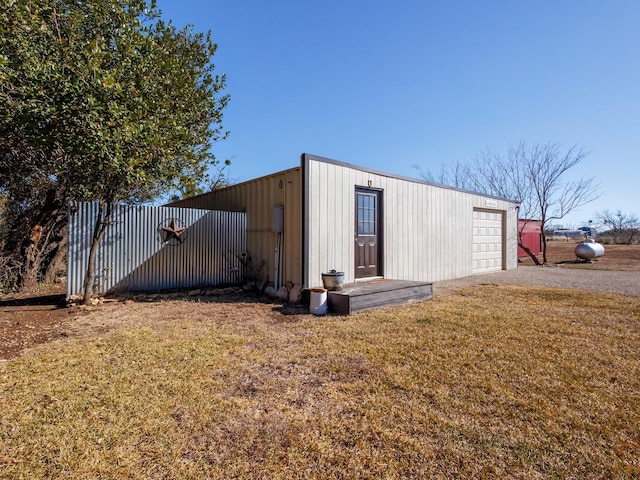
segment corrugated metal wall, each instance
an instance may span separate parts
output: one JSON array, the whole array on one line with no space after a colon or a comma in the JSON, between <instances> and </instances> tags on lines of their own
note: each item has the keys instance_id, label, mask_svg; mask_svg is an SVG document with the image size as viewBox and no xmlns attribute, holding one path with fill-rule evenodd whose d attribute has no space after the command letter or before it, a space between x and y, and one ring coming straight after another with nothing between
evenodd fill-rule
<instances>
[{"instance_id":1,"label":"corrugated metal wall","mask_svg":"<svg viewBox=\"0 0 640 480\"><path fill-rule=\"evenodd\" d=\"M345 282L354 282L355 245L355 186L368 187L381 190L383 207L383 275L387 278L407 280L436 281L472 275L472 216L474 208L489 209L504 213L505 225L503 236L504 252L504 268L508 269L517 267L517 215L515 203L471 193L363 170L339 163L306 156L307 228L305 235L309 247L306 284L311 287L322 284L321 273L333 269L345 272Z\"/></svg>"},{"instance_id":2,"label":"corrugated metal wall","mask_svg":"<svg viewBox=\"0 0 640 480\"><path fill-rule=\"evenodd\" d=\"M251 256L255 269L264 262L263 270L256 273L262 277L267 274L269 280L275 283L276 233L272 231L271 216L272 208L279 205L284 207L284 226L282 252L283 258L281 280L302 283L302 177L300 168L294 168L232 186L223 189L172 203L171 206L191 208L206 208L230 211L241 211L247 213L247 250Z\"/></svg>"},{"instance_id":3,"label":"corrugated metal wall","mask_svg":"<svg viewBox=\"0 0 640 480\"><path fill-rule=\"evenodd\" d=\"M113 216L113 224L108 227L96 256L96 279L93 290L97 293L121 290L154 290L237 283L242 280L242 255L246 250L246 215L242 213L179 208L129 205L115 205ZM69 243L67 295L82 294L95 220L98 210L98 202L79 203L77 210L69 215ZM168 225L171 219L186 227L183 242L162 242L161 227Z\"/></svg>"}]
</instances>

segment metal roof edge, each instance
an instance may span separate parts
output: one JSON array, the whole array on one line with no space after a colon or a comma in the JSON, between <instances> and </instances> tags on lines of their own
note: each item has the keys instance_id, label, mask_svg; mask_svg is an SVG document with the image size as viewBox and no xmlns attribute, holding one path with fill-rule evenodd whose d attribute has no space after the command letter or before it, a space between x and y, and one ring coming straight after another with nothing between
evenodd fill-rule
<instances>
[{"instance_id":1,"label":"metal roof edge","mask_svg":"<svg viewBox=\"0 0 640 480\"><path fill-rule=\"evenodd\" d=\"M311 160L357 170L364 172L386 177L450 190L481 196L487 198L503 201L519 205L519 202L515 200L493 195L432 182L417 178L405 176L362 166L342 161L303 152L300 156L300 165L295 167L251 179L216 190L189 197L162 205L166 207L178 206L182 201L196 199L215 194L216 192L263 180L270 177L276 176L295 171L305 166L305 162Z\"/></svg>"},{"instance_id":2,"label":"metal roof edge","mask_svg":"<svg viewBox=\"0 0 640 480\"><path fill-rule=\"evenodd\" d=\"M420 184L471 194L507 202L519 205L519 202L515 200L493 195L436 183L413 177L409 177L357 165L311 154L303 153L301 156L301 164L306 160L312 160L358 170L368 173Z\"/></svg>"},{"instance_id":3,"label":"metal roof edge","mask_svg":"<svg viewBox=\"0 0 640 480\"><path fill-rule=\"evenodd\" d=\"M287 169L251 179L224 187L220 189L184 198L161 206L168 207L179 206L180 202L183 202L187 200L202 198L207 196L216 194L217 192L235 188L241 186L273 177L300 170L300 166Z\"/></svg>"}]
</instances>

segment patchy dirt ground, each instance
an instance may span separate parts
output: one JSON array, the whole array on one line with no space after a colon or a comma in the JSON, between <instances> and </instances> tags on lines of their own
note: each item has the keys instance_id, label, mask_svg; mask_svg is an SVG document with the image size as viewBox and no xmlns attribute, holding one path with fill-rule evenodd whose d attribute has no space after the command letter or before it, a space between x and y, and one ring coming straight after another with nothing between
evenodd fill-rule
<instances>
[{"instance_id":1,"label":"patchy dirt ground","mask_svg":"<svg viewBox=\"0 0 640 480\"><path fill-rule=\"evenodd\" d=\"M111 308L129 308L132 312L132 323L137 315L144 315L142 305L129 301L128 305L121 302L108 303L94 307L67 307L65 300L65 286L60 284L43 286L32 292L0 297L0 360L5 360L18 355L21 351L30 347L64 337L99 334L115 327L109 323L107 311ZM575 263L575 243L555 241L549 243L548 261L552 264L556 264L564 268L592 270L602 270L626 272L640 272L640 246L605 245L605 255L590 263ZM440 282L435 287L435 295L459 287L490 281L495 281L483 275L479 275L455 281ZM284 319L283 315L307 313L302 309L290 308L273 305L269 305L265 307ZM222 295L224 296L203 300L218 303L231 303L248 300L235 295ZM185 302L165 302L162 308L166 308L168 319L172 314L171 309L179 308L182 313L185 307ZM535 275L530 282L523 282L521 277L516 283L533 284L547 284L548 275ZM97 308L103 313L99 322L85 321ZM567 286L566 282L559 285L549 281L548 286L563 286L567 288L582 288L578 283ZM520 269L519 273L534 272L538 273L536 269ZM624 277L619 281L628 283L628 273L623 273ZM255 308L265 309L264 303L256 303ZM534 264L529 259L520 264L526 266ZM509 278L500 278L500 283L510 283ZM632 287L640 291L640 286ZM576 281L581 280L576 276ZM191 300L200 301L196 298Z\"/></svg>"},{"instance_id":2,"label":"patchy dirt ground","mask_svg":"<svg viewBox=\"0 0 640 480\"><path fill-rule=\"evenodd\" d=\"M568 241L557 240L548 242L548 248L547 259L549 264L560 265L565 267L587 269L626 271L640 271L640 245L624 246L626 245L604 245L605 251L604 255L595 259L591 263L579 261L576 261L575 248L578 243L572 240ZM521 258L521 265L534 265L534 262L529 258Z\"/></svg>"},{"instance_id":3,"label":"patchy dirt ground","mask_svg":"<svg viewBox=\"0 0 640 480\"><path fill-rule=\"evenodd\" d=\"M66 307L65 297L66 285L57 284L40 287L35 291L13 295L9 295L0 297L0 359L6 359L14 356L22 350L37 344L44 343L67 335L64 324L75 318L75 312Z\"/></svg>"}]
</instances>

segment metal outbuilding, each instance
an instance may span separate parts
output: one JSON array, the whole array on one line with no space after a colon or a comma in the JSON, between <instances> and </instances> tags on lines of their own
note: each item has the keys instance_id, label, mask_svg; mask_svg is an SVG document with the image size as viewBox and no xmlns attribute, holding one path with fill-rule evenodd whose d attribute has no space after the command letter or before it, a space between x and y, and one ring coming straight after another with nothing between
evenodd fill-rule
<instances>
[{"instance_id":1,"label":"metal outbuilding","mask_svg":"<svg viewBox=\"0 0 640 480\"><path fill-rule=\"evenodd\" d=\"M322 285L322 274L332 269L345 272L344 283L381 278L432 282L517 267L517 203L505 199L429 183L418 179L403 177L308 154L302 154L300 166L201 195L172 203L175 207L247 212L247 250L255 267L264 265L264 276L277 287L288 281L310 287Z\"/></svg>"},{"instance_id":2,"label":"metal outbuilding","mask_svg":"<svg viewBox=\"0 0 640 480\"><path fill-rule=\"evenodd\" d=\"M535 255L542 255L542 239L541 220L522 219L518 219L518 229L519 243L526 247ZM518 249L518 258L528 257L527 252L519 246Z\"/></svg>"}]
</instances>

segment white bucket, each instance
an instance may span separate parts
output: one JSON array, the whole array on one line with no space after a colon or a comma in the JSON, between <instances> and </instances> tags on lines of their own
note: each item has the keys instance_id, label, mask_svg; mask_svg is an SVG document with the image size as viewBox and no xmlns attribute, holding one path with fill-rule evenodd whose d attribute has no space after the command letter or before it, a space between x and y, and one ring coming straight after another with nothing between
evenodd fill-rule
<instances>
[{"instance_id":1,"label":"white bucket","mask_svg":"<svg viewBox=\"0 0 640 480\"><path fill-rule=\"evenodd\" d=\"M311 314L318 315L326 315L328 306L327 303L327 290L323 288L313 288L310 292L310 305L309 309Z\"/></svg>"}]
</instances>

